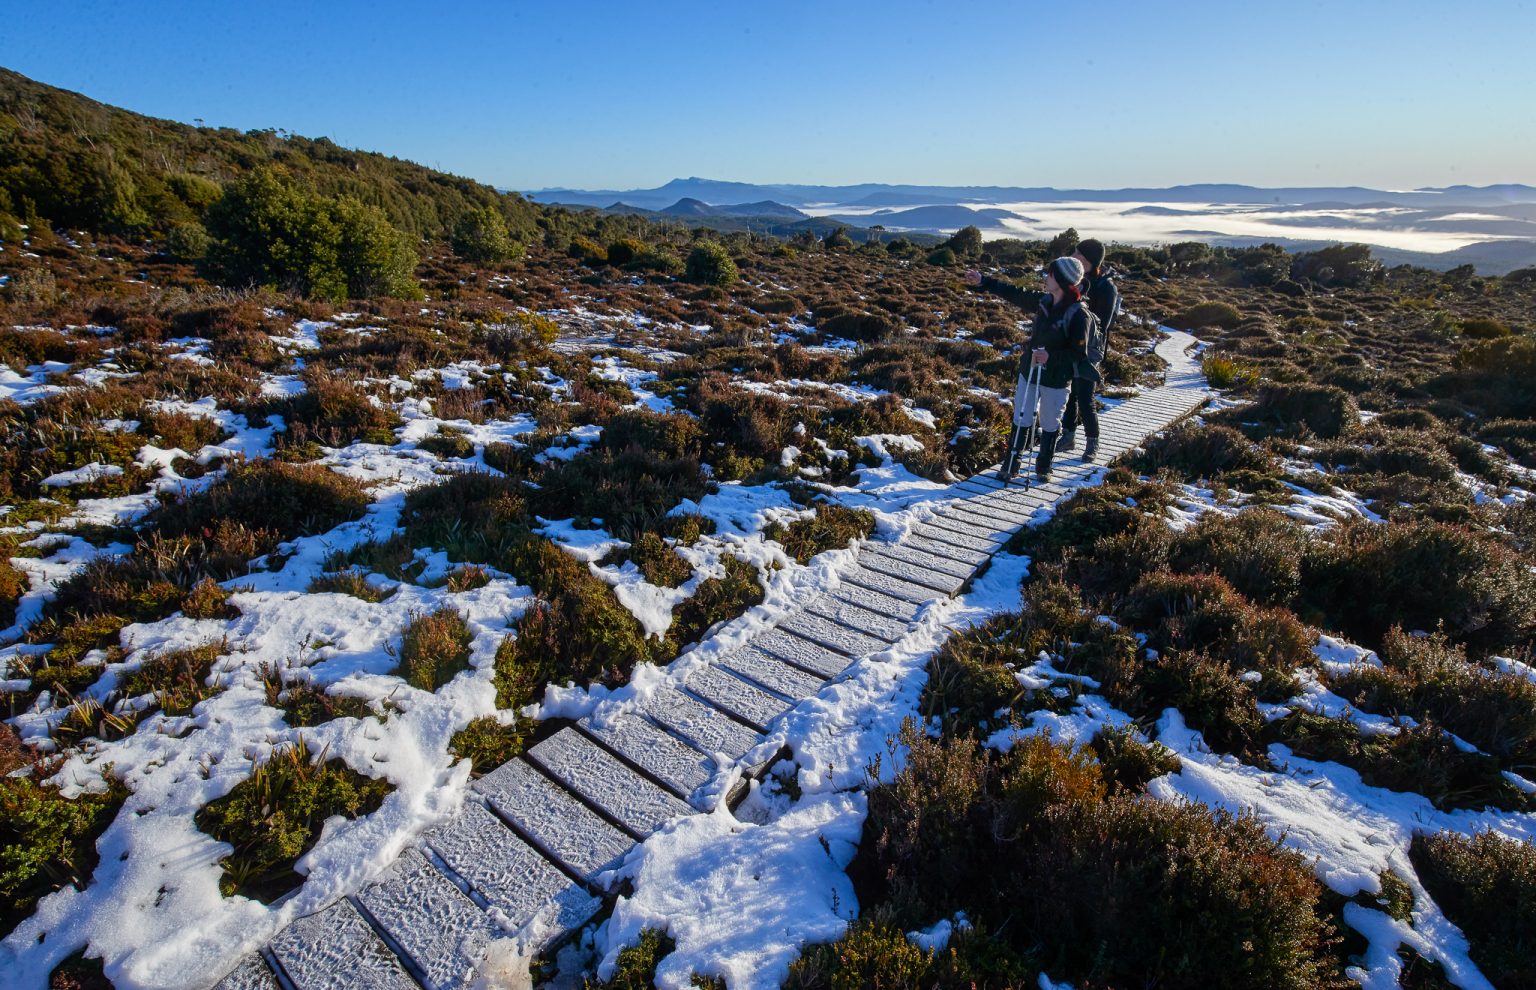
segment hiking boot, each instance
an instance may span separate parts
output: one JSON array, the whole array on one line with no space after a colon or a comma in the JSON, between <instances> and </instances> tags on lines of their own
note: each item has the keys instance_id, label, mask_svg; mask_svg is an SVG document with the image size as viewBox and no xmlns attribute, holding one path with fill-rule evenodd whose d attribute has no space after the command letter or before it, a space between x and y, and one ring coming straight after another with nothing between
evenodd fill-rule
<instances>
[{"instance_id":1,"label":"hiking boot","mask_svg":"<svg viewBox=\"0 0 1536 990\"><path fill-rule=\"evenodd\" d=\"M1087 437L1082 459L1085 462L1092 462L1095 458L1098 451L1099 443L1099 436L1090 436Z\"/></svg>"},{"instance_id":2,"label":"hiking boot","mask_svg":"<svg viewBox=\"0 0 1536 990\"><path fill-rule=\"evenodd\" d=\"M1049 480L1052 462L1058 436L1057 432L1041 432L1039 449L1036 458L1035 471L1036 483L1043 483Z\"/></svg>"},{"instance_id":3,"label":"hiking boot","mask_svg":"<svg viewBox=\"0 0 1536 990\"><path fill-rule=\"evenodd\" d=\"M1076 429L1060 431L1059 438L1055 446L1055 451L1065 451L1073 449L1077 444Z\"/></svg>"}]
</instances>

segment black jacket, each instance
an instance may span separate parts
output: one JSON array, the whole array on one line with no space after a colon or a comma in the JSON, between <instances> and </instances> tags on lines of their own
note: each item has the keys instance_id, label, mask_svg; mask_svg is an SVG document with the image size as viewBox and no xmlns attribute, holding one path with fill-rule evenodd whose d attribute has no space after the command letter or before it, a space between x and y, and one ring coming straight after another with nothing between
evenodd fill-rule
<instances>
[{"instance_id":1,"label":"black jacket","mask_svg":"<svg viewBox=\"0 0 1536 990\"><path fill-rule=\"evenodd\" d=\"M1052 308L1050 295L1031 292L1011 283L984 275L981 287L1026 309L1037 300L1034 323L1017 373L1022 377L1028 374L1032 351L1036 348L1046 348L1049 358L1041 373L1042 387L1063 388L1070 386L1076 364L1086 359L1087 318L1081 307L1073 311L1071 320L1064 319L1072 304L1065 299L1060 307Z\"/></svg>"}]
</instances>

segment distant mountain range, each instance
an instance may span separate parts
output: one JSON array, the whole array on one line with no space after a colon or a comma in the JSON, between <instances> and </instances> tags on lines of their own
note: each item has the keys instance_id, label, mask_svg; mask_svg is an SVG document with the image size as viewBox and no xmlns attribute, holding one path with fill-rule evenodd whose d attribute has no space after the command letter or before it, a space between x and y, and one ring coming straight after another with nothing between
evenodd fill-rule
<instances>
[{"instance_id":1,"label":"distant mountain range","mask_svg":"<svg viewBox=\"0 0 1536 990\"><path fill-rule=\"evenodd\" d=\"M1146 187L1111 190L1057 189L1049 187L949 186L866 184L839 186L750 184L692 177L676 179L653 189L608 190L546 189L525 192L529 198L546 203L603 206L617 201L658 212L682 199L695 199L707 204L769 202L797 208L833 206L862 207L900 207L1031 202L1138 202L1272 205L1330 203L1360 207L1369 204L1431 208L1453 203L1466 206L1536 203L1536 186L1509 184L1476 187L1463 185L1400 191L1352 187L1258 187L1236 184L1196 184L1157 188Z\"/></svg>"}]
</instances>

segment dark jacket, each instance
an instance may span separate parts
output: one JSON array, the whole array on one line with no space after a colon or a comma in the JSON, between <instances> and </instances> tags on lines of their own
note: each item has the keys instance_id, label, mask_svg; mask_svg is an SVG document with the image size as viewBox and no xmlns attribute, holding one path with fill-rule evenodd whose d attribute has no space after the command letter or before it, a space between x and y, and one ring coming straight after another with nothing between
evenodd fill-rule
<instances>
[{"instance_id":1,"label":"dark jacket","mask_svg":"<svg viewBox=\"0 0 1536 990\"><path fill-rule=\"evenodd\" d=\"M1112 279L1113 272L1107 269L1102 269L1097 276L1090 276L1085 279L1084 301L1097 318L1105 337L1105 353L1108 354L1108 342L1113 322L1118 312L1120 294Z\"/></svg>"},{"instance_id":2,"label":"dark jacket","mask_svg":"<svg viewBox=\"0 0 1536 990\"><path fill-rule=\"evenodd\" d=\"M1018 368L1020 376L1027 375L1033 349L1043 347L1048 351L1048 360L1041 373L1042 387L1063 388L1070 386L1076 363L1086 359L1087 318L1081 308L1072 311L1072 320L1063 319L1072 305L1066 298L1060 307L1052 308L1050 296L1031 292L1011 283L984 275L980 287L1027 309L1038 299L1034 323Z\"/></svg>"}]
</instances>

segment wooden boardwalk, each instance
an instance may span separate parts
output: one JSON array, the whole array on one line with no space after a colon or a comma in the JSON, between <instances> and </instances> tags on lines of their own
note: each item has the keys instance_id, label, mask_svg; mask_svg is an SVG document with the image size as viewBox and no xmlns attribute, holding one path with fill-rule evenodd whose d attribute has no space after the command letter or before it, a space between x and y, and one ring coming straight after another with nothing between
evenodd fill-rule
<instances>
[{"instance_id":1,"label":"wooden boardwalk","mask_svg":"<svg viewBox=\"0 0 1536 990\"><path fill-rule=\"evenodd\" d=\"M861 658L899 642L924 603L957 593L1018 529L1031 523L1095 470L1196 409L1208 395L1190 335L1172 332L1159 343L1156 353L1170 364L1164 383L1103 413L1097 464L1084 464L1076 451L1059 456L1051 484L1032 485L1032 464L1009 486L985 473L955 484L949 500L899 544L867 542L832 592L821 593L739 650L691 673L680 688L663 688L640 711L597 725L588 718L561 730L476 782L459 816L431 832L361 891L283 929L260 953L247 957L217 985L220 990L327 990L358 987L447 989L469 985L482 947L493 938L520 934L530 951L550 945L593 918L603 905L602 874L620 862L632 847L670 820L708 808L702 789L716 774L715 753L735 761L755 747L771 722Z\"/></svg>"}]
</instances>

